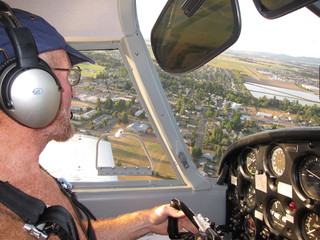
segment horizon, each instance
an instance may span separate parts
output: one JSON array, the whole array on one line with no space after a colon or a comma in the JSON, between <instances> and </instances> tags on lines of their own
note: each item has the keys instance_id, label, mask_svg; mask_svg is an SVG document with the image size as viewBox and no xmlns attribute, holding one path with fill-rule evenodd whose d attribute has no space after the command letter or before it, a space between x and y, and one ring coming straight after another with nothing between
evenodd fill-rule
<instances>
[{"instance_id":1,"label":"horizon","mask_svg":"<svg viewBox=\"0 0 320 240\"><path fill-rule=\"evenodd\" d=\"M319 57L307 56L294 56L284 53L276 53L263 51L257 50L245 50L229 48L223 52L217 56L217 57L221 55L222 54L233 52L242 52L246 54L263 54L274 55L287 57L291 58L302 59L300 58L307 59L314 59L319 60L319 65L320 63L320 55ZM150 38L145 38L145 41L150 43L151 45Z\"/></svg>"},{"instance_id":2,"label":"horizon","mask_svg":"<svg viewBox=\"0 0 320 240\"><path fill-rule=\"evenodd\" d=\"M277 53L262 51L248 50L232 49L230 48L226 50L221 54L231 52L241 52L249 54L264 54L280 56L291 58L300 59L314 59L319 60L319 65L320 63L320 55L319 57L307 56L295 56L289 55L285 53Z\"/></svg>"}]
</instances>

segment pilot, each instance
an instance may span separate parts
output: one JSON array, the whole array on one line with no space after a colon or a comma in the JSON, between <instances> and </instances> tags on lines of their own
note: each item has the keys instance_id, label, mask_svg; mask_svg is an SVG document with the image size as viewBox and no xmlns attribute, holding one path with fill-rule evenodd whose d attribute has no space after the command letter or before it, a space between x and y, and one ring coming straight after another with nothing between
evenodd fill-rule
<instances>
[{"instance_id":1,"label":"pilot","mask_svg":"<svg viewBox=\"0 0 320 240\"><path fill-rule=\"evenodd\" d=\"M43 18L21 10L13 9L14 16L6 15L2 10L0 26L0 61L2 65L0 71L0 144L1 148L0 155L0 239L28 239L41 238L42 231L40 225L35 228L28 211L36 205L31 203L29 207L21 207L29 201L37 203L45 209L56 205L55 211L61 214L68 225L67 216L71 216L77 236L73 239L95 239L86 236L86 226L83 227L70 196L63 191L57 181L39 166L39 156L50 140L66 141L75 133L70 120L71 116L70 105L75 93L72 87L75 83L71 75L76 71L73 66L82 62L93 62L89 58L67 45L63 37L50 25ZM96 239L136 239L148 233L167 234L168 215L179 219L180 227L196 233L197 231L183 213L167 205L163 205L146 210L130 213L111 219L101 219L91 222L93 231ZM20 34L19 30L26 28L30 30L36 46L36 63L32 56L32 42L28 42L27 33ZM52 229L62 223L47 225ZM14 26L15 20L19 22L23 27ZM30 86L35 89L31 94L28 90ZM49 239L57 239L57 236L49 236ZM40 96L40 101L34 99ZM60 238L64 239L61 233Z\"/></svg>"}]
</instances>

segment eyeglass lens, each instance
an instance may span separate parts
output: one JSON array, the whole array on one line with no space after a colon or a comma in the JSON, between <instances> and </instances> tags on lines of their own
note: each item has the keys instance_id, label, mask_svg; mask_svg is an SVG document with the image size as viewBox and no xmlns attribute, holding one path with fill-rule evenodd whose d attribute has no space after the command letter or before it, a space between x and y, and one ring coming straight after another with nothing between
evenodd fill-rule
<instances>
[{"instance_id":1,"label":"eyeglass lens","mask_svg":"<svg viewBox=\"0 0 320 240\"><path fill-rule=\"evenodd\" d=\"M81 76L81 70L78 66L74 66L76 67L71 68L68 75L68 80L71 86L74 86L78 84L80 80Z\"/></svg>"}]
</instances>

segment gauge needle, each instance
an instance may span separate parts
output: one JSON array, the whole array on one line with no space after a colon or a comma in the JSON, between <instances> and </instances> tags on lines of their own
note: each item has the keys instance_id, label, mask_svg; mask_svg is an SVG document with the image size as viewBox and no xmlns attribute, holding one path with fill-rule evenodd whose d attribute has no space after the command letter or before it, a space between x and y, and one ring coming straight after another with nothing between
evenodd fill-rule
<instances>
[{"instance_id":1,"label":"gauge needle","mask_svg":"<svg viewBox=\"0 0 320 240\"><path fill-rule=\"evenodd\" d=\"M320 225L315 225L314 224L315 228L308 232L306 233L309 234L314 233L316 231L320 229Z\"/></svg>"},{"instance_id":2,"label":"gauge needle","mask_svg":"<svg viewBox=\"0 0 320 240\"><path fill-rule=\"evenodd\" d=\"M309 169L305 170L313 176L320 180L320 177L315 174L309 170L307 170Z\"/></svg>"}]
</instances>

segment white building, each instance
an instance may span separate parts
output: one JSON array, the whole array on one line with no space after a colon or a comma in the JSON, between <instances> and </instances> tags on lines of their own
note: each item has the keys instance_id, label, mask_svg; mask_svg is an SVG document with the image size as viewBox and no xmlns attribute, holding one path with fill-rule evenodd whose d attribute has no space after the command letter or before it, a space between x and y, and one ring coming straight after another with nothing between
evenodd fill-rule
<instances>
[{"instance_id":1,"label":"white building","mask_svg":"<svg viewBox=\"0 0 320 240\"><path fill-rule=\"evenodd\" d=\"M258 111L257 116L267 118L271 118L274 116L272 114L261 112L259 112Z\"/></svg>"},{"instance_id":2,"label":"white building","mask_svg":"<svg viewBox=\"0 0 320 240\"><path fill-rule=\"evenodd\" d=\"M146 124L138 122L135 122L126 127L129 130L135 132L140 132L144 133L148 130L150 126Z\"/></svg>"},{"instance_id":3,"label":"white building","mask_svg":"<svg viewBox=\"0 0 320 240\"><path fill-rule=\"evenodd\" d=\"M142 110L138 110L135 114L136 117L138 117L145 112L143 111L145 110L140 109Z\"/></svg>"}]
</instances>

